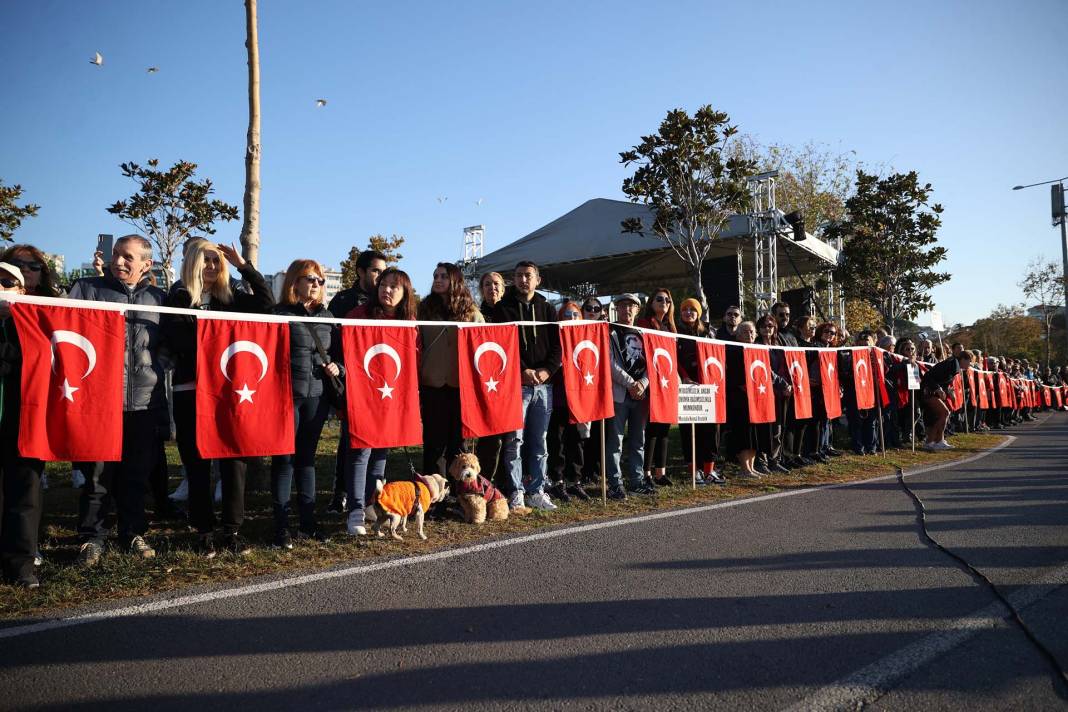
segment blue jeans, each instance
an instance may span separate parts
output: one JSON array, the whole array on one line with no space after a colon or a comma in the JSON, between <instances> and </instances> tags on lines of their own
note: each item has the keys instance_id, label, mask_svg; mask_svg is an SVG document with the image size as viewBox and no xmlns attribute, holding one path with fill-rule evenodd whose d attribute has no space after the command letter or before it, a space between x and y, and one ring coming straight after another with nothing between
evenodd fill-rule
<instances>
[{"instance_id":1,"label":"blue jeans","mask_svg":"<svg viewBox=\"0 0 1068 712\"><path fill-rule=\"evenodd\" d=\"M606 464L606 477L610 485L621 487L623 483L621 467L624 432L627 436L626 472L627 480L632 487L640 485L644 475L644 442L649 406L647 398L636 402L627 394L623 402L614 402L615 416L607 421L609 431L606 436L610 456Z\"/></svg>"},{"instance_id":2,"label":"blue jeans","mask_svg":"<svg viewBox=\"0 0 1068 712\"><path fill-rule=\"evenodd\" d=\"M505 434L502 451L502 462L507 464L513 492L524 491L523 476L525 469L529 479L525 488L528 495L543 491L547 467L547 433L552 410L552 390L550 384L541 384L536 386L522 386L523 428L514 432Z\"/></svg>"},{"instance_id":3,"label":"blue jeans","mask_svg":"<svg viewBox=\"0 0 1068 712\"><path fill-rule=\"evenodd\" d=\"M362 513L368 504L374 501L377 480L385 480L385 469L389 448L370 449L366 448L350 448L347 423L343 420L341 433L347 501L347 507L349 514L357 512Z\"/></svg>"},{"instance_id":4,"label":"blue jeans","mask_svg":"<svg viewBox=\"0 0 1068 712\"><path fill-rule=\"evenodd\" d=\"M275 526L278 531L287 528L291 505L291 493L294 475L297 481L299 522L300 530L310 533L317 529L315 514L316 486L315 458L317 447L330 406L325 397L294 398L295 438L295 454L273 456L271 478Z\"/></svg>"}]
</instances>

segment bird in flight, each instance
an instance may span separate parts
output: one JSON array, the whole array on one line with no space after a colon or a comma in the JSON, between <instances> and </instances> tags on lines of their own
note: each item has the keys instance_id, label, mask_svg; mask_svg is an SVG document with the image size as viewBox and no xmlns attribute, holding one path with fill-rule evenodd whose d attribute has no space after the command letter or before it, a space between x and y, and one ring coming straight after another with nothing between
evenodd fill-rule
<instances>
[{"instance_id":1,"label":"bird in flight","mask_svg":"<svg viewBox=\"0 0 1068 712\"><path fill-rule=\"evenodd\" d=\"M93 58L89 60L91 64L98 66L102 66L103 62L103 56L98 52L96 52Z\"/></svg>"},{"instance_id":2,"label":"bird in flight","mask_svg":"<svg viewBox=\"0 0 1068 712\"><path fill-rule=\"evenodd\" d=\"M484 200L483 198L480 198L475 202L476 206L481 206Z\"/></svg>"},{"instance_id":3,"label":"bird in flight","mask_svg":"<svg viewBox=\"0 0 1068 712\"><path fill-rule=\"evenodd\" d=\"M326 99L321 98L316 100L316 107L320 108L325 107L328 103Z\"/></svg>"},{"instance_id":4,"label":"bird in flight","mask_svg":"<svg viewBox=\"0 0 1068 712\"><path fill-rule=\"evenodd\" d=\"M442 204L448 200L448 196L439 196L436 201L440 204Z\"/></svg>"},{"instance_id":5,"label":"bird in flight","mask_svg":"<svg viewBox=\"0 0 1068 712\"><path fill-rule=\"evenodd\" d=\"M152 67L147 68L147 73L151 74L159 72L159 68L154 66Z\"/></svg>"}]
</instances>

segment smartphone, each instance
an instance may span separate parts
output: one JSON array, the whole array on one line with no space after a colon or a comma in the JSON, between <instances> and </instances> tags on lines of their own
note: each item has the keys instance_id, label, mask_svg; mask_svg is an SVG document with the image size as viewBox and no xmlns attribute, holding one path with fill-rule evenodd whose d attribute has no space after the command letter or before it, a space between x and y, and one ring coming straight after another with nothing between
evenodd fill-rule
<instances>
[{"instance_id":1,"label":"smartphone","mask_svg":"<svg viewBox=\"0 0 1068 712\"><path fill-rule=\"evenodd\" d=\"M112 255L113 245L113 235L109 234L99 234L96 250L102 253L104 260L108 261Z\"/></svg>"}]
</instances>

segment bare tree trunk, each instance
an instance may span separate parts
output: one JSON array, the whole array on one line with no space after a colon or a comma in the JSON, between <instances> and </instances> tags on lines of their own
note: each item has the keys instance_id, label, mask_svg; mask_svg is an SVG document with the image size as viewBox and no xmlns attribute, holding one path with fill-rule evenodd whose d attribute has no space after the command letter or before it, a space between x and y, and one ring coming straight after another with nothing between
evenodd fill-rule
<instances>
[{"instance_id":1,"label":"bare tree trunk","mask_svg":"<svg viewBox=\"0 0 1068 712\"><path fill-rule=\"evenodd\" d=\"M694 266L690 266L692 284L694 295L698 300L701 305L702 311L705 316L706 322L709 318L708 310L709 308L703 288L701 270L701 262Z\"/></svg>"},{"instance_id":2,"label":"bare tree trunk","mask_svg":"<svg viewBox=\"0 0 1068 712\"><path fill-rule=\"evenodd\" d=\"M244 258L254 266L258 266L258 256L260 241L259 223L260 167L261 148L260 141L260 117L258 36L256 0L245 0L247 32L246 44L248 59L249 83L248 87L249 101L249 120L245 160L246 176L245 182L243 223L240 238Z\"/></svg>"}]
</instances>

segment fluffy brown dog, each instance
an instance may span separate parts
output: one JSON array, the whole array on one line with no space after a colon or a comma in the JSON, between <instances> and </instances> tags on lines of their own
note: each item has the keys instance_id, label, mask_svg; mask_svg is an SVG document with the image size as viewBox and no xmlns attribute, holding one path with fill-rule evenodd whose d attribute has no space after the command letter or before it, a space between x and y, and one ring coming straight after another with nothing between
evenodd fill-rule
<instances>
[{"instance_id":1,"label":"fluffy brown dog","mask_svg":"<svg viewBox=\"0 0 1068 712\"><path fill-rule=\"evenodd\" d=\"M480 524L488 519L492 521L502 521L508 519L509 509L507 500L502 493L480 474L480 466L477 458L474 454L462 453L455 458L449 469L449 473L456 486L465 521L469 523Z\"/></svg>"},{"instance_id":2,"label":"fluffy brown dog","mask_svg":"<svg viewBox=\"0 0 1068 712\"><path fill-rule=\"evenodd\" d=\"M409 516L414 516L418 537L423 540L427 539L423 528L425 511L434 503L442 501L447 495L449 490L445 478L437 474L419 475L415 481L394 481L386 483L380 479L377 486L375 533L379 538L384 536L382 529L387 523L393 540L403 540L396 530L407 532L407 523Z\"/></svg>"}]
</instances>

